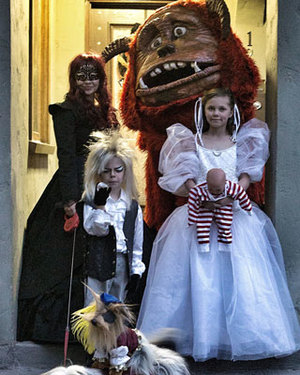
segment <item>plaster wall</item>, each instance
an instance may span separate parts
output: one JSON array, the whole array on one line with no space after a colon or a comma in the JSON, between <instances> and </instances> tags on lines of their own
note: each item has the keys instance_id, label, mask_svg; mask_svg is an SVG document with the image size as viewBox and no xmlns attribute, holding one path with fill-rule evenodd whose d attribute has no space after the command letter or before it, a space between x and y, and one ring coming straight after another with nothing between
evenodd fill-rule
<instances>
[{"instance_id":1,"label":"plaster wall","mask_svg":"<svg viewBox=\"0 0 300 375\"><path fill-rule=\"evenodd\" d=\"M1 133L0 161L1 165L0 186L1 211L6 213L5 217L1 216L0 247L1 262L0 269L2 291L0 295L0 344L9 344L14 342L15 338L18 279L20 270L23 236L27 218L57 167L57 160L56 155L41 155L29 153L29 11L29 0L1 1L0 6L1 33L0 44L1 53L0 58L0 111ZM67 89L67 66L72 57L84 50L85 22L84 0L56 0L50 2L50 56L51 60L50 75L50 102L61 101ZM49 115L50 143L55 144L51 120ZM10 108L10 86L11 88L11 115L8 109ZM11 65L11 83L10 80L10 63ZM8 13L11 5L11 14Z\"/></svg>"},{"instance_id":2,"label":"plaster wall","mask_svg":"<svg viewBox=\"0 0 300 375\"><path fill-rule=\"evenodd\" d=\"M20 3L16 0L11 1L11 137L10 141L11 145L11 182L12 204L10 210L13 216L13 242L10 250L13 257L13 263L10 268L12 289L10 299L11 299L13 315L8 318L13 320L14 326L14 331L10 339L14 338L15 329L16 311L17 282L18 278L18 267L20 260L20 249L22 245L24 216L26 213L26 204L28 200L27 167L28 145L28 46L29 24L29 0L25 0ZM5 323L1 321L3 327Z\"/></svg>"},{"instance_id":3,"label":"plaster wall","mask_svg":"<svg viewBox=\"0 0 300 375\"><path fill-rule=\"evenodd\" d=\"M51 0L50 19L50 97L50 101L52 102L62 101L68 89L68 66L70 62L76 55L85 51L85 11L86 7L85 0Z\"/></svg>"},{"instance_id":4,"label":"plaster wall","mask_svg":"<svg viewBox=\"0 0 300 375\"><path fill-rule=\"evenodd\" d=\"M278 62L277 50L278 38L277 26L278 24L278 7L277 2L268 2L267 7L267 14L266 31L267 35L266 56L266 108L267 106L266 120L269 126L271 132L270 147L270 156L266 168L266 209L275 224L275 208L274 204L275 200L276 167L277 153L277 122L278 118L277 93L277 84ZM270 172L274 170L274 174Z\"/></svg>"},{"instance_id":5,"label":"plaster wall","mask_svg":"<svg viewBox=\"0 0 300 375\"><path fill-rule=\"evenodd\" d=\"M266 29L265 25L260 25L249 23L249 19L247 23L240 23L240 22L236 24L236 33L241 40L244 46L248 51L249 55L253 58L259 70L262 80L265 80L266 76L266 62L265 58L266 44ZM248 46L250 39L251 39L252 46ZM250 38L249 33L252 33Z\"/></svg>"},{"instance_id":6,"label":"plaster wall","mask_svg":"<svg viewBox=\"0 0 300 375\"><path fill-rule=\"evenodd\" d=\"M231 22L231 26L234 32L236 32L235 28L236 20L236 16L238 4L238 1L234 0L225 0L225 2L228 8L230 15Z\"/></svg>"},{"instance_id":7,"label":"plaster wall","mask_svg":"<svg viewBox=\"0 0 300 375\"><path fill-rule=\"evenodd\" d=\"M0 148L0 205L1 209L0 222L0 257L1 261L0 284L1 288L0 299L0 345L4 343L11 344L13 335L13 321L10 319L13 313L12 298L12 279L11 272L13 260L12 245L12 219L11 206L12 202L11 185L11 147L10 140L11 136L10 121L10 97L11 87L10 54L11 50L10 41L10 4L9 0L4 0L0 2L0 94L0 133L1 137ZM0 359L1 357L1 349L0 351Z\"/></svg>"},{"instance_id":8,"label":"plaster wall","mask_svg":"<svg viewBox=\"0 0 300 375\"><path fill-rule=\"evenodd\" d=\"M266 27L264 23L264 14L265 4L264 0L240 0L233 3L235 4L228 3L231 19L231 24L233 32L241 39L243 46L247 49L249 54L254 60L259 69L262 80L265 80L266 74L266 62L265 58L266 48Z\"/></svg>"},{"instance_id":9,"label":"plaster wall","mask_svg":"<svg viewBox=\"0 0 300 375\"><path fill-rule=\"evenodd\" d=\"M265 0L226 0L229 9L231 20L231 26L233 31L240 39L244 47L255 62L259 70L261 79L262 80L258 90L257 99L261 106L256 113L256 117L265 122L265 93L266 71L266 38L265 9Z\"/></svg>"},{"instance_id":10,"label":"plaster wall","mask_svg":"<svg viewBox=\"0 0 300 375\"><path fill-rule=\"evenodd\" d=\"M71 59L76 55L84 51L85 31L85 0L79 0L71 1L69 0L51 0L49 12L49 54L50 58L49 77L50 82L49 89L49 104L62 101L68 88L68 65ZM32 154L28 154L27 182L28 186L27 190L28 194L26 198L27 202L27 207L25 215L27 218L41 194L57 168L56 150L53 155ZM51 115L48 116L49 132L49 143L56 146Z\"/></svg>"},{"instance_id":11,"label":"plaster wall","mask_svg":"<svg viewBox=\"0 0 300 375\"><path fill-rule=\"evenodd\" d=\"M288 280L290 288L298 313L300 312L300 280L299 276L300 260L300 239L299 232L300 224L299 205L300 185L300 175L297 170L300 164L299 105L300 71L299 66L300 46L299 42L300 28L300 5L298 0L278 0L278 9L274 1L268 1L267 28L268 41L267 46L267 121L270 125L272 131L271 146L271 158L268 166L267 193L267 207L275 225L282 244Z\"/></svg>"}]
</instances>

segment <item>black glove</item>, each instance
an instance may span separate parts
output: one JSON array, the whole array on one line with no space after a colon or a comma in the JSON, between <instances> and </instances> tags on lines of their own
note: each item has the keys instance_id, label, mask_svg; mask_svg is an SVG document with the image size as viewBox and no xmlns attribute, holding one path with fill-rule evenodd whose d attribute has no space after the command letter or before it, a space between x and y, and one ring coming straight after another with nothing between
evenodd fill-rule
<instances>
[{"instance_id":1,"label":"black glove","mask_svg":"<svg viewBox=\"0 0 300 375\"><path fill-rule=\"evenodd\" d=\"M106 202L111 190L107 185L102 182L98 184L97 184L95 188L94 203L97 206L103 206L107 203Z\"/></svg>"},{"instance_id":2,"label":"black glove","mask_svg":"<svg viewBox=\"0 0 300 375\"><path fill-rule=\"evenodd\" d=\"M125 289L126 291L127 289L127 300L132 300L132 299L138 288L140 280L140 276L138 274L134 274L132 275L131 275L128 283Z\"/></svg>"}]
</instances>

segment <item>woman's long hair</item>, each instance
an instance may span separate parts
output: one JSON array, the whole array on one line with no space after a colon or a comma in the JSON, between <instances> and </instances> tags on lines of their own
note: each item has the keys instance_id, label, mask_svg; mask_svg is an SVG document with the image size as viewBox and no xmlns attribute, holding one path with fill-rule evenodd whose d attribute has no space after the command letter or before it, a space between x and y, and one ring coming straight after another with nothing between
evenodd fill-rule
<instances>
[{"instance_id":1,"label":"woman's long hair","mask_svg":"<svg viewBox=\"0 0 300 375\"><path fill-rule=\"evenodd\" d=\"M118 122L116 118L115 111L112 107L111 102L111 96L107 87L107 77L104 68L105 64L100 55L91 53L84 53L76 56L71 62L69 66L69 90L66 96L66 98L77 105L81 113L87 117L87 120L95 125L95 129L102 130L108 128L118 128ZM100 105L96 105L86 97L85 93L76 85L75 73L79 70L81 66L87 64L91 65L95 67L99 76L99 86L95 94L95 98Z\"/></svg>"},{"instance_id":2,"label":"woman's long hair","mask_svg":"<svg viewBox=\"0 0 300 375\"><path fill-rule=\"evenodd\" d=\"M234 110L235 99L230 89L226 88L214 88L204 92L204 94L202 98L203 112L202 110L203 116L203 132L207 131L209 129L209 125L206 118L205 113L205 107L208 101L213 98L216 97L228 97L229 99L229 104L232 111ZM227 130L231 136L233 134L234 126L234 116L232 115L228 120L227 126Z\"/></svg>"},{"instance_id":3,"label":"woman's long hair","mask_svg":"<svg viewBox=\"0 0 300 375\"><path fill-rule=\"evenodd\" d=\"M85 165L84 186L83 200L87 202L93 202L95 191L95 187L100 181L100 175L105 169L108 162L114 157L118 157L124 165L124 176L122 186L121 186L125 193L127 210L129 210L132 199L138 199L138 190L137 190L135 177L133 171L133 166L134 152L125 139L118 132L114 131L115 132L101 132L101 134L97 134L99 137L99 141L90 146L90 151Z\"/></svg>"}]
</instances>

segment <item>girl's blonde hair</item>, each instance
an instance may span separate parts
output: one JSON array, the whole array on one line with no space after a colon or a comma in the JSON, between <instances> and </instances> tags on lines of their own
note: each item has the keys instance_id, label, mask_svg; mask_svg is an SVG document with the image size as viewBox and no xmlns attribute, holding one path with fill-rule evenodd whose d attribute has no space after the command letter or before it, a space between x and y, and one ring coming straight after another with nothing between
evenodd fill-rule
<instances>
[{"instance_id":1,"label":"girl's blonde hair","mask_svg":"<svg viewBox=\"0 0 300 375\"><path fill-rule=\"evenodd\" d=\"M118 157L124 165L124 178L121 186L125 193L127 210L129 211L132 199L138 200L138 194L135 177L133 171L134 152L125 139L121 136L119 132L115 131L113 132L107 132L97 133L98 141L94 144L90 146L90 151L85 165L84 186L83 200L87 202L93 202L96 184L99 182L99 178L101 174L105 169L108 162L114 157Z\"/></svg>"}]
</instances>

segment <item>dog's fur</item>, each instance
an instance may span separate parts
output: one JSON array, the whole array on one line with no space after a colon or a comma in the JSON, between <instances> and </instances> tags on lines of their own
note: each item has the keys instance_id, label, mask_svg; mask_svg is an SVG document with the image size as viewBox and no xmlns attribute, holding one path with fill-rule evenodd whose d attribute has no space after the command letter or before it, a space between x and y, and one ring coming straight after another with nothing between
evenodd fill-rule
<instances>
[{"instance_id":1,"label":"dog's fur","mask_svg":"<svg viewBox=\"0 0 300 375\"><path fill-rule=\"evenodd\" d=\"M186 375L190 374L186 366L184 359L177 353L172 350L160 347L154 344L149 342L144 335L139 332L141 339L141 350L136 352L130 359L130 367L135 374L140 375ZM159 341L157 339L157 343L168 341L170 340L169 336L162 334Z\"/></svg>"},{"instance_id":2,"label":"dog's fur","mask_svg":"<svg viewBox=\"0 0 300 375\"><path fill-rule=\"evenodd\" d=\"M95 293L91 290L94 297L94 302L87 307L73 313L72 330L74 334L90 355L96 351L106 354L107 358L107 367L91 368L75 365L70 366L67 368L61 367L57 367L41 375L97 375L113 374L122 374L122 371L112 369L108 370L110 366L109 360L110 356L110 351L118 346L117 341L119 336L131 330L128 326L133 324L134 318L128 306L122 303L112 303L106 304L101 301L100 296ZM172 350L157 346L169 342L175 343L179 336L177 331L173 329L165 329L153 337L151 342L140 332L136 330L131 334L137 335L138 341L138 348L134 351L126 365L128 372L123 372L137 375L190 375L184 360L179 354Z\"/></svg>"},{"instance_id":3,"label":"dog's fur","mask_svg":"<svg viewBox=\"0 0 300 375\"><path fill-rule=\"evenodd\" d=\"M98 375L102 373L97 370L98 369L87 368L82 366L76 365L72 365L66 368L61 366L62 367L57 367L45 373L41 374L42 375Z\"/></svg>"},{"instance_id":4,"label":"dog's fur","mask_svg":"<svg viewBox=\"0 0 300 375\"><path fill-rule=\"evenodd\" d=\"M99 296L92 289L91 292L94 297L94 302L87 307L77 311L78 312L73 313L72 328L73 333L82 344L89 354L93 354L96 349L109 353L108 352L117 346L117 339L127 328L125 324L133 324L134 320L134 316L124 304L120 303L110 303L108 307L101 301ZM112 324L107 322L104 318L106 313L111 314L115 317L115 321Z\"/></svg>"}]
</instances>

